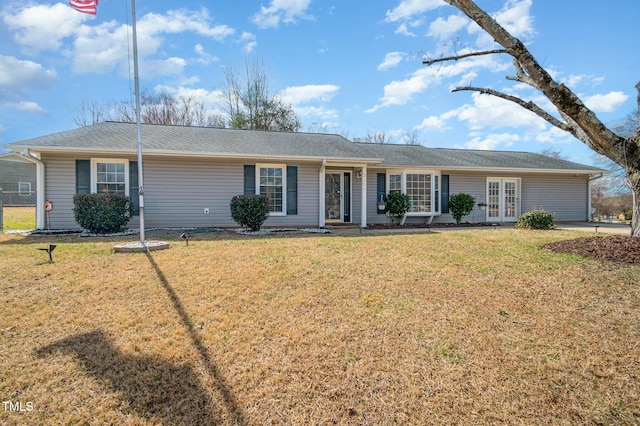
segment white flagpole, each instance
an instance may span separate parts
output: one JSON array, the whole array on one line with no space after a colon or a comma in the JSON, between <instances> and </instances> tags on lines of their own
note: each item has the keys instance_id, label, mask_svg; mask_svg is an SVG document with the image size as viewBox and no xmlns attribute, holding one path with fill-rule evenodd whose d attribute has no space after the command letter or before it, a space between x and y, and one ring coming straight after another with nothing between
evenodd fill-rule
<instances>
[{"instance_id":1,"label":"white flagpole","mask_svg":"<svg viewBox=\"0 0 640 426\"><path fill-rule=\"evenodd\" d=\"M136 21L135 0L131 0L133 53L134 71L135 103L135 107L137 131L137 156L138 178L139 215L139 231L141 244L145 247L144 210L143 168L142 157L141 117L140 104L139 71L138 73L138 57L137 40Z\"/></svg>"}]
</instances>

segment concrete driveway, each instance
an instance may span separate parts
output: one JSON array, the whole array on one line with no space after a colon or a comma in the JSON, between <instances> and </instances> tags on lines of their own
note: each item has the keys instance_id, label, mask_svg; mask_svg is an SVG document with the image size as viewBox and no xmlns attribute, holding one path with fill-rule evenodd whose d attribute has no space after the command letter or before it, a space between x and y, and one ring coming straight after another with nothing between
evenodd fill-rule
<instances>
[{"instance_id":1,"label":"concrete driveway","mask_svg":"<svg viewBox=\"0 0 640 426\"><path fill-rule=\"evenodd\" d=\"M557 229L583 231L582 232L613 234L624 235L630 235L630 225L617 223L593 222L560 222L556 223Z\"/></svg>"}]
</instances>

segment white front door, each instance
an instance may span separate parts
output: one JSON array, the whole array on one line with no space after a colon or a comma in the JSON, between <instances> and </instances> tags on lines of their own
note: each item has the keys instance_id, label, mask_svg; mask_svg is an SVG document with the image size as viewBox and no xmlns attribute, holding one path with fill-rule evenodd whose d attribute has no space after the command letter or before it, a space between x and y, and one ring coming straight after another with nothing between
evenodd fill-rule
<instances>
[{"instance_id":1,"label":"white front door","mask_svg":"<svg viewBox=\"0 0 640 426\"><path fill-rule=\"evenodd\" d=\"M519 215L520 209L520 179L516 178L487 178L487 221L492 222L516 222Z\"/></svg>"}]
</instances>

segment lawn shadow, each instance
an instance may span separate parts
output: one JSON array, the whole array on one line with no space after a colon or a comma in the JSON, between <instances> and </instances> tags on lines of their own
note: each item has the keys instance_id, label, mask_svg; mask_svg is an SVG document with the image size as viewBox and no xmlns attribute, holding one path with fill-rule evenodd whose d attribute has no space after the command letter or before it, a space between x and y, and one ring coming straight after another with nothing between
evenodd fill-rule
<instances>
[{"instance_id":1,"label":"lawn shadow","mask_svg":"<svg viewBox=\"0 0 640 426\"><path fill-rule=\"evenodd\" d=\"M240 425L246 424L243 414L234 396L225 380L212 360L195 327L178 296L170 284L165 275L155 261L150 252L146 252L146 256L153 267L159 279L167 293L176 311L179 315L185 328L186 329L194 347L198 353L209 377L216 388L220 392L224 404L223 408L231 419L233 424Z\"/></svg>"},{"instance_id":2,"label":"lawn shadow","mask_svg":"<svg viewBox=\"0 0 640 426\"><path fill-rule=\"evenodd\" d=\"M122 395L122 399L141 417L158 424L175 425L211 425L218 424L218 416L212 410L212 403L207 393L200 384L200 381L192 366L175 364L158 357L141 356L124 353L116 348L106 334L101 329L92 332L71 336L36 350L37 357L51 356L59 353L72 355L81 362L89 375L106 382L114 390Z\"/></svg>"}]
</instances>

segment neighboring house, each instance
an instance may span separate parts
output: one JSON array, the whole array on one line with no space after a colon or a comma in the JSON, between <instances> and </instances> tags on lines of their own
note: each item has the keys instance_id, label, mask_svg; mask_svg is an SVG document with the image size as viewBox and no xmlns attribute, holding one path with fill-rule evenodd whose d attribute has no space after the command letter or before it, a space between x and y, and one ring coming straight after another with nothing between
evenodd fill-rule
<instances>
[{"instance_id":1,"label":"neighboring house","mask_svg":"<svg viewBox=\"0 0 640 426\"><path fill-rule=\"evenodd\" d=\"M5 154L0 154L0 189L2 189L2 204L5 206L34 206L36 203L36 162L15 153L7 153Z\"/></svg>"},{"instance_id":2,"label":"neighboring house","mask_svg":"<svg viewBox=\"0 0 640 426\"><path fill-rule=\"evenodd\" d=\"M378 209L378 202L385 193L398 190L409 194L412 206L406 221L453 222L447 209L450 194L465 192L474 196L477 203L487 203L486 209L476 208L466 220L477 222L514 222L522 212L538 208L553 212L557 221L587 221L590 208L590 180L603 174L601 169L532 153L428 148L416 145L354 143L338 135L310 133L292 133L155 125L142 125L146 227L219 227L236 226L230 216L229 204L232 197L239 194L265 194L269 196L270 215L265 226L324 226L329 223L346 222L362 226L389 221L383 211ZM72 212L74 194L102 191L122 192L131 196L136 206L138 193L136 126L130 123L107 122L12 143L5 146L37 160L39 177L43 180L44 190L38 200L38 227L44 227L44 199L53 203L50 219L51 228L77 228ZM137 227L137 216L129 224Z\"/></svg>"}]
</instances>

